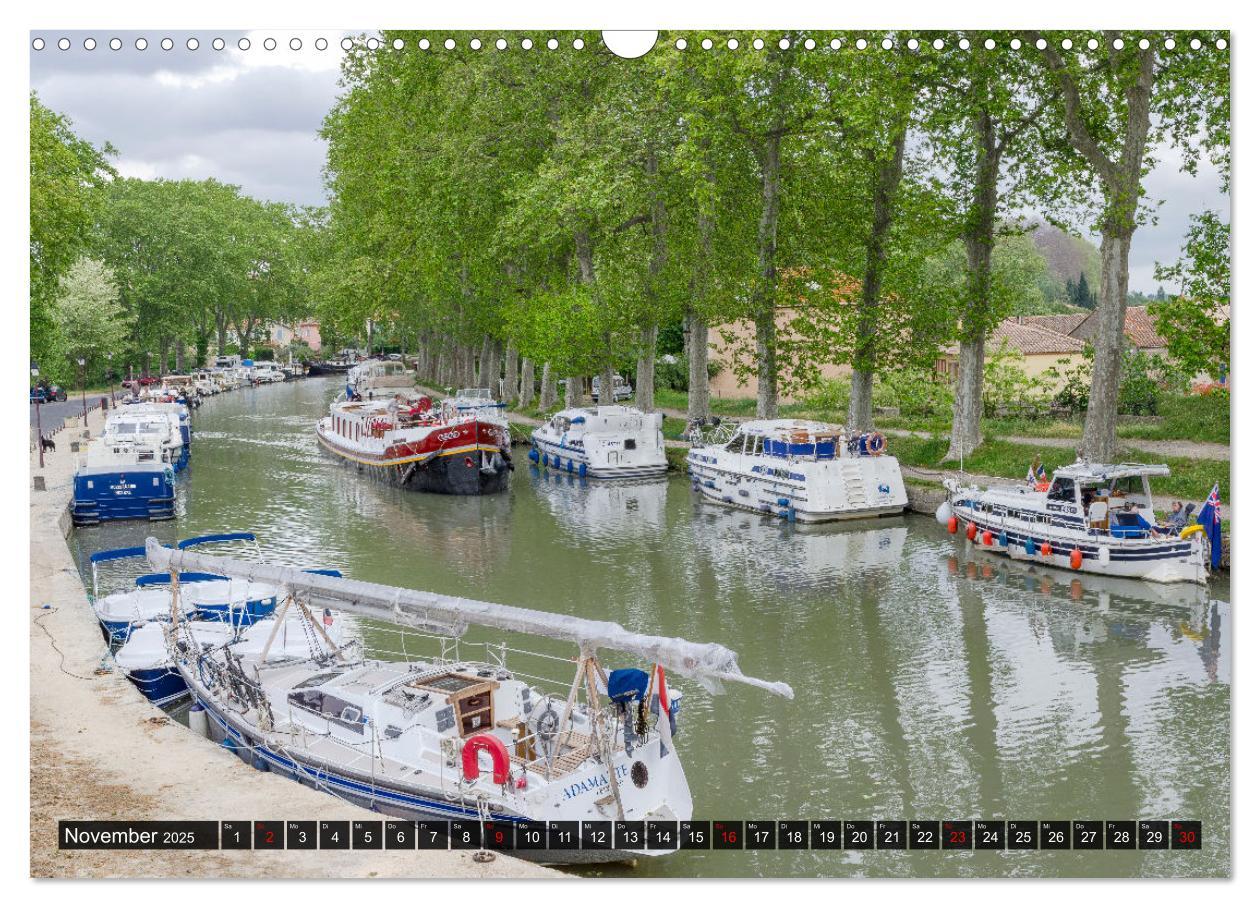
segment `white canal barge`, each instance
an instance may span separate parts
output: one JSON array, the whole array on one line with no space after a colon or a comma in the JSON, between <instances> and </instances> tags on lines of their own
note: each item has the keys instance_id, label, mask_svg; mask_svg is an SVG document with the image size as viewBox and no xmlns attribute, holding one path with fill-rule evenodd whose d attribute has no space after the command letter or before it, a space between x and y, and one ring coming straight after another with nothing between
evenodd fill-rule
<instances>
[{"instance_id":1,"label":"white canal barge","mask_svg":"<svg viewBox=\"0 0 1260 908\"><path fill-rule=\"evenodd\" d=\"M661 413L647 414L636 408L610 405L562 410L532 432L530 460L543 466L598 479L644 478L664 475L668 468L662 428L663 422Z\"/></svg>"},{"instance_id":2,"label":"white canal barge","mask_svg":"<svg viewBox=\"0 0 1260 908\"><path fill-rule=\"evenodd\" d=\"M1196 525L1180 529L1159 523L1153 510L1148 477L1170 475L1167 465L1131 464L1096 464L1078 462L1055 471L1052 481L1042 491L1026 485L1000 486L984 489L952 479L945 482L950 495L937 512L937 518L952 534L962 530L975 546L1018 560L1032 561L1060 568L1158 582L1206 582L1204 529Z\"/></svg>"},{"instance_id":3,"label":"white canal barge","mask_svg":"<svg viewBox=\"0 0 1260 908\"><path fill-rule=\"evenodd\" d=\"M876 517L902 513L908 501L898 460L886 454L885 440L876 432L849 437L841 428L817 422L781 418L721 425L706 437L693 435L693 446L686 458L693 486L709 501L796 521L809 522Z\"/></svg>"}]
</instances>

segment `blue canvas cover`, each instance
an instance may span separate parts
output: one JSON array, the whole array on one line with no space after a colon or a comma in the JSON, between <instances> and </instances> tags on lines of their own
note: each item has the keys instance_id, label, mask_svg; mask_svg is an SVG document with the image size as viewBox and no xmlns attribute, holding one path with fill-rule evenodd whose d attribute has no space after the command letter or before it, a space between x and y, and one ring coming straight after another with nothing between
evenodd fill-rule
<instances>
[{"instance_id":1,"label":"blue canvas cover","mask_svg":"<svg viewBox=\"0 0 1260 908\"><path fill-rule=\"evenodd\" d=\"M614 702L620 702L627 703L644 699L649 681L648 673L639 669L627 668L611 671L608 677L608 696Z\"/></svg>"}]
</instances>

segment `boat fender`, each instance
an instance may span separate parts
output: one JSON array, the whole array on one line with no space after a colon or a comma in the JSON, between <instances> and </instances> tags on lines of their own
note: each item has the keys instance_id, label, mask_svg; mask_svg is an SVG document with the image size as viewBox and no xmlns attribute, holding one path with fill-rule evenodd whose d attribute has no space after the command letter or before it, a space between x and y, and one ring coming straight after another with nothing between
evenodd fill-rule
<instances>
[{"instance_id":1,"label":"boat fender","mask_svg":"<svg viewBox=\"0 0 1260 908\"><path fill-rule=\"evenodd\" d=\"M987 547L993 545L993 536L991 532L986 529L981 536L982 545Z\"/></svg>"},{"instance_id":2,"label":"boat fender","mask_svg":"<svg viewBox=\"0 0 1260 908\"><path fill-rule=\"evenodd\" d=\"M950 534L956 534L958 530L958 518L954 515L951 514L947 520L946 527Z\"/></svg>"},{"instance_id":3,"label":"boat fender","mask_svg":"<svg viewBox=\"0 0 1260 908\"><path fill-rule=\"evenodd\" d=\"M1193 524L1184 528L1179 535L1180 539L1185 540L1196 534L1202 534L1206 535L1203 525L1199 524Z\"/></svg>"},{"instance_id":4,"label":"boat fender","mask_svg":"<svg viewBox=\"0 0 1260 908\"><path fill-rule=\"evenodd\" d=\"M1034 555L1035 551L1035 544L1033 539L1030 537L1026 538L1024 546L1026 554L1030 556Z\"/></svg>"},{"instance_id":5,"label":"boat fender","mask_svg":"<svg viewBox=\"0 0 1260 908\"><path fill-rule=\"evenodd\" d=\"M974 541L978 530L976 523L972 522L968 522L966 530L966 538L970 541Z\"/></svg>"},{"instance_id":6,"label":"boat fender","mask_svg":"<svg viewBox=\"0 0 1260 908\"><path fill-rule=\"evenodd\" d=\"M588 466L586 463L582 463L579 465L578 472L579 478L585 478L587 474Z\"/></svg>"},{"instance_id":7,"label":"boat fender","mask_svg":"<svg viewBox=\"0 0 1260 908\"><path fill-rule=\"evenodd\" d=\"M1098 550L1098 560L1100 565L1104 567L1109 566L1110 560L1110 551L1109 546L1100 546Z\"/></svg>"},{"instance_id":8,"label":"boat fender","mask_svg":"<svg viewBox=\"0 0 1260 908\"><path fill-rule=\"evenodd\" d=\"M480 734L469 737L462 750L462 766L465 780L471 782L476 781L480 773L478 762L479 753L484 750L490 754L493 766L493 784L504 785L508 781L510 762L506 747L498 738L488 734Z\"/></svg>"},{"instance_id":9,"label":"boat fender","mask_svg":"<svg viewBox=\"0 0 1260 908\"><path fill-rule=\"evenodd\" d=\"M567 462L567 471L571 473L574 471L574 466L573 462L570 458Z\"/></svg>"},{"instance_id":10,"label":"boat fender","mask_svg":"<svg viewBox=\"0 0 1260 908\"><path fill-rule=\"evenodd\" d=\"M938 523L942 525L946 525L953 512L951 503L947 500L942 502L935 512L935 516Z\"/></svg>"},{"instance_id":11,"label":"boat fender","mask_svg":"<svg viewBox=\"0 0 1260 908\"><path fill-rule=\"evenodd\" d=\"M1070 554L1070 565L1073 570L1080 570L1083 563L1083 552L1078 548L1073 548Z\"/></svg>"},{"instance_id":12,"label":"boat fender","mask_svg":"<svg viewBox=\"0 0 1260 908\"><path fill-rule=\"evenodd\" d=\"M1009 544L1009 540L1007 535L1005 531L1001 531L998 538L998 543L1002 548L1006 548Z\"/></svg>"},{"instance_id":13,"label":"boat fender","mask_svg":"<svg viewBox=\"0 0 1260 908\"><path fill-rule=\"evenodd\" d=\"M781 507L787 507L791 504L788 498L777 498L777 504Z\"/></svg>"},{"instance_id":14,"label":"boat fender","mask_svg":"<svg viewBox=\"0 0 1260 908\"><path fill-rule=\"evenodd\" d=\"M531 448L528 457L531 462L537 463L539 459L539 454L536 448Z\"/></svg>"},{"instance_id":15,"label":"boat fender","mask_svg":"<svg viewBox=\"0 0 1260 908\"><path fill-rule=\"evenodd\" d=\"M1042 557L1050 557L1052 553L1052 546L1047 540L1041 544L1040 550Z\"/></svg>"}]
</instances>

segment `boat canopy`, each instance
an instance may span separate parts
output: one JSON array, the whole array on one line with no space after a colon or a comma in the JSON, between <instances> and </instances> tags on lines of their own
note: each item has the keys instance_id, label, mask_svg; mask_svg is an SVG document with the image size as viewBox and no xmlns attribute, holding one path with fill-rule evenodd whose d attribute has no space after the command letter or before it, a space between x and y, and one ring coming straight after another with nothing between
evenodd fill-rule
<instances>
[{"instance_id":1,"label":"boat canopy","mask_svg":"<svg viewBox=\"0 0 1260 908\"><path fill-rule=\"evenodd\" d=\"M146 554L146 547L131 547L118 549L101 551L91 554L89 557L90 562L94 564L123 559L139 557L144 557Z\"/></svg>"},{"instance_id":2,"label":"boat canopy","mask_svg":"<svg viewBox=\"0 0 1260 908\"><path fill-rule=\"evenodd\" d=\"M1164 464L1144 464L1132 463L1110 464L1096 464L1085 462L1077 462L1060 468L1054 472L1055 478L1069 478L1081 482L1095 481L1108 482L1112 480L1134 476L1170 476L1170 468Z\"/></svg>"},{"instance_id":3,"label":"boat canopy","mask_svg":"<svg viewBox=\"0 0 1260 908\"><path fill-rule=\"evenodd\" d=\"M231 532L191 537L177 542L177 548L186 549L199 545L217 542L238 541L256 541L256 536L251 532Z\"/></svg>"},{"instance_id":4,"label":"boat canopy","mask_svg":"<svg viewBox=\"0 0 1260 908\"><path fill-rule=\"evenodd\" d=\"M155 571L202 570L277 585L293 593L307 593L318 607L328 605L380 620L434 630L459 637L473 624L577 643L582 652L592 655L599 647L634 654L698 681L710 692L720 692L722 681L745 683L788 698L794 697L791 686L743 675L734 652L718 643L698 643L676 638L631 632L615 622L582 618L362 581L312 574L295 568L203 554L195 551L168 548L151 537L146 540L146 556Z\"/></svg>"}]
</instances>

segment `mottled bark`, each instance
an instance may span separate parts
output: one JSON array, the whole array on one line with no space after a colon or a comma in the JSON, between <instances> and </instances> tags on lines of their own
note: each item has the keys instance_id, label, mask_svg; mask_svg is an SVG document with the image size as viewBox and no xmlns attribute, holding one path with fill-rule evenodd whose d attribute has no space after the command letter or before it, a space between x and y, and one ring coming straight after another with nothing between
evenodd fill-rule
<instances>
[{"instance_id":1,"label":"mottled bark","mask_svg":"<svg viewBox=\"0 0 1260 908\"><path fill-rule=\"evenodd\" d=\"M776 418L778 409L777 328L775 318L775 305L777 293L777 225L780 209L781 183L781 134L775 130L767 136L761 159L762 191L762 207L757 234L758 266L752 296L753 321L755 328L755 347L758 369L757 417L762 418Z\"/></svg>"},{"instance_id":2,"label":"mottled bark","mask_svg":"<svg viewBox=\"0 0 1260 908\"><path fill-rule=\"evenodd\" d=\"M945 456L945 460L961 460L971 454L982 441L981 425L983 402L985 343L990 324L992 281L992 262L997 214L997 191L1000 168L1000 152L995 124L987 111L979 110L973 118L972 130L976 155L975 181L964 234L968 267L966 291L960 322L961 331L950 446Z\"/></svg>"},{"instance_id":3,"label":"mottled bark","mask_svg":"<svg viewBox=\"0 0 1260 908\"><path fill-rule=\"evenodd\" d=\"M519 389L517 396L517 406L522 410L527 410L534 399L534 361L529 358L522 358L521 371Z\"/></svg>"},{"instance_id":4,"label":"mottled bark","mask_svg":"<svg viewBox=\"0 0 1260 908\"><path fill-rule=\"evenodd\" d=\"M502 399L509 407L514 406L518 396L519 372L519 355L515 343L509 340L506 346L505 359L505 364Z\"/></svg>"},{"instance_id":5,"label":"mottled bark","mask_svg":"<svg viewBox=\"0 0 1260 908\"><path fill-rule=\"evenodd\" d=\"M478 357L475 383L476 387L489 388L492 392L496 390L498 370L494 361L494 344L490 335L486 334L483 339Z\"/></svg>"},{"instance_id":6,"label":"mottled bark","mask_svg":"<svg viewBox=\"0 0 1260 908\"><path fill-rule=\"evenodd\" d=\"M873 161L872 223L866 246L866 259L857 322L848 422L850 431L867 431L873 427L872 397L874 374L877 367L878 311L882 295L882 281L887 258L887 243L895 212L896 195L902 178L906 130L904 124L894 137L889 158Z\"/></svg>"},{"instance_id":7,"label":"mottled bark","mask_svg":"<svg viewBox=\"0 0 1260 908\"><path fill-rule=\"evenodd\" d=\"M566 409L581 406L583 398L583 378L580 376L569 376L566 381L565 388L564 405Z\"/></svg>"},{"instance_id":8,"label":"mottled bark","mask_svg":"<svg viewBox=\"0 0 1260 908\"><path fill-rule=\"evenodd\" d=\"M708 326L703 317L693 312L689 314L685 325L688 366L688 405L687 412L690 419L708 419L710 395L708 368L709 342L708 337Z\"/></svg>"},{"instance_id":9,"label":"mottled bark","mask_svg":"<svg viewBox=\"0 0 1260 908\"><path fill-rule=\"evenodd\" d=\"M640 334L640 351L636 369L635 406L646 413L654 411L654 378L658 330L656 324L642 327Z\"/></svg>"},{"instance_id":10,"label":"mottled bark","mask_svg":"<svg viewBox=\"0 0 1260 908\"><path fill-rule=\"evenodd\" d=\"M169 373L168 365L169 359L170 339L163 337L160 342L159 351L160 374L165 375Z\"/></svg>"},{"instance_id":11,"label":"mottled bark","mask_svg":"<svg viewBox=\"0 0 1260 908\"><path fill-rule=\"evenodd\" d=\"M1101 281L1095 334L1092 338L1094 350L1094 363L1089 402L1084 425L1082 453L1086 460L1104 463L1113 461L1116 453L1116 430L1118 419L1119 391L1125 342L1124 329L1127 305L1128 261L1132 232L1103 229L1101 241Z\"/></svg>"},{"instance_id":12,"label":"mottled bark","mask_svg":"<svg viewBox=\"0 0 1260 908\"><path fill-rule=\"evenodd\" d=\"M175 347L175 371L179 373L184 373L185 347L182 341L177 341Z\"/></svg>"},{"instance_id":13,"label":"mottled bark","mask_svg":"<svg viewBox=\"0 0 1260 908\"><path fill-rule=\"evenodd\" d=\"M550 362L544 362L542 371L539 404L539 409L545 412L553 406L556 398L556 385Z\"/></svg>"}]
</instances>

